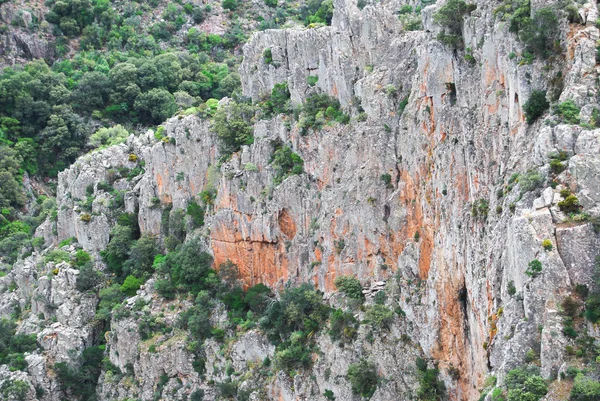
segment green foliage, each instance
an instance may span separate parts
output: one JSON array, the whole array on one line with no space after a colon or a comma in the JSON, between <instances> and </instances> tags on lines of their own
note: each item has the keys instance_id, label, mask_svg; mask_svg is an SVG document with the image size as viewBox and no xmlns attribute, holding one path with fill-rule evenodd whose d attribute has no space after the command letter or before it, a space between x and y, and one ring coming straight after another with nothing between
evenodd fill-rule
<instances>
[{"instance_id":1,"label":"green foliage","mask_svg":"<svg viewBox=\"0 0 600 401\"><path fill-rule=\"evenodd\" d=\"M258 314L262 314L267 306L271 295L271 291L268 287L261 283L260 283L253 286L248 289L245 296L244 301L252 311Z\"/></svg>"},{"instance_id":2,"label":"green foliage","mask_svg":"<svg viewBox=\"0 0 600 401\"><path fill-rule=\"evenodd\" d=\"M269 48L265 48L262 55L263 56L263 60L265 64L270 64L273 62L272 53L271 49Z\"/></svg>"},{"instance_id":3,"label":"green foliage","mask_svg":"<svg viewBox=\"0 0 600 401\"><path fill-rule=\"evenodd\" d=\"M367 308L365 315L366 321L370 324L375 328L380 329L388 329L393 321L394 317L394 312L390 310L390 309L383 305L376 304Z\"/></svg>"},{"instance_id":4,"label":"green foliage","mask_svg":"<svg viewBox=\"0 0 600 401\"><path fill-rule=\"evenodd\" d=\"M556 112L561 118L565 122L572 124L578 124L580 120L580 108L576 106L572 100L568 100L559 104L556 108Z\"/></svg>"},{"instance_id":5,"label":"green foliage","mask_svg":"<svg viewBox=\"0 0 600 401\"><path fill-rule=\"evenodd\" d=\"M552 8L546 7L537 9L532 19L524 17L519 27L519 37L533 53L545 59L558 49L560 49L560 45L556 43L558 42L560 33L558 19Z\"/></svg>"},{"instance_id":6,"label":"green foliage","mask_svg":"<svg viewBox=\"0 0 600 401\"><path fill-rule=\"evenodd\" d=\"M120 288L123 293L128 296L134 296L140 287L143 282L142 280L131 275L127 276Z\"/></svg>"},{"instance_id":7,"label":"green foliage","mask_svg":"<svg viewBox=\"0 0 600 401\"><path fill-rule=\"evenodd\" d=\"M462 37L464 18L477 8L475 4L468 4L461 0L449 0L446 4L439 9L434 15L434 21L446 29L442 33L438 35L438 39L444 43L453 47L462 47L463 41Z\"/></svg>"},{"instance_id":8,"label":"green foliage","mask_svg":"<svg viewBox=\"0 0 600 401\"><path fill-rule=\"evenodd\" d=\"M96 314L96 319L103 321L107 321L111 318L114 307L120 304L124 300L125 296L121 290L121 286L118 284L113 284L112 286L102 289L99 294L100 301L98 307Z\"/></svg>"},{"instance_id":9,"label":"green foliage","mask_svg":"<svg viewBox=\"0 0 600 401\"><path fill-rule=\"evenodd\" d=\"M428 368L426 361L418 357L416 363L419 381L419 387L417 390L417 399L421 401L440 401L445 399L446 391L443 381L439 380L438 376L439 372L438 368Z\"/></svg>"},{"instance_id":10,"label":"green foliage","mask_svg":"<svg viewBox=\"0 0 600 401\"><path fill-rule=\"evenodd\" d=\"M315 333L323 326L329 315L329 308L322 301L322 294L316 291L311 284L306 283L296 287L291 287L287 286L284 291L280 294L280 300L270 303L261 319L260 324L262 328L272 341L278 342L287 340L293 332L302 332L306 336L311 336Z\"/></svg>"},{"instance_id":11,"label":"green foliage","mask_svg":"<svg viewBox=\"0 0 600 401\"><path fill-rule=\"evenodd\" d=\"M314 86L317 84L319 77L315 75L311 75L307 77L307 84L310 86Z\"/></svg>"},{"instance_id":12,"label":"green foliage","mask_svg":"<svg viewBox=\"0 0 600 401\"><path fill-rule=\"evenodd\" d=\"M123 273L123 264L128 260L130 252L134 239L134 229L129 226L118 224L111 230L110 236L110 240L105 250L101 251L100 253L110 271L120 277Z\"/></svg>"},{"instance_id":13,"label":"green foliage","mask_svg":"<svg viewBox=\"0 0 600 401\"><path fill-rule=\"evenodd\" d=\"M79 249L78 251L77 249L75 256L74 261L73 261L76 266L81 267L91 261L91 257L90 254L85 251L81 249Z\"/></svg>"},{"instance_id":14,"label":"green foliage","mask_svg":"<svg viewBox=\"0 0 600 401\"><path fill-rule=\"evenodd\" d=\"M572 390L570 396L569 401L592 401L600 399L600 383L596 380L586 377L583 374L579 373L575 378Z\"/></svg>"},{"instance_id":15,"label":"green foliage","mask_svg":"<svg viewBox=\"0 0 600 401\"><path fill-rule=\"evenodd\" d=\"M15 380L7 378L3 383L0 389L0 395L2 395L3 399L8 400L25 401L30 388L29 384L21 380Z\"/></svg>"},{"instance_id":16,"label":"green foliage","mask_svg":"<svg viewBox=\"0 0 600 401\"><path fill-rule=\"evenodd\" d=\"M12 322L6 319L0 319L0 365L6 364L11 371L20 370L24 370L28 367L23 354L26 352L31 352L37 349L36 335L32 335L16 334L16 325Z\"/></svg>"},{"instance_id":17,"label":"green foliage","mask_svg":"<svg viewBox=\"0 0 600 401\"><path fill-rule=\"evenodd\" d=\"M301 5L298 11L298 16L299 20L303 21L305 25L320 24L330 25L333 14L333 0L309 0Z\"/></svg>"},{"instance_id":18,"label":"green foliage","mask_svg":"<svg viewBox=\"0 0 600 401\"><path fill-rule=\"evenodd\" d=\"M579 211L581 207L581 206L578 199L575 195L571 194L564 199L557 204L560 210L566 213L574 213Z\"/></svg>"},{"instance_id":19,"label":"green foliage","mask_svg":"<svg viewBox=\"0 0 600 401\"><path fill-rule=\"evenodd\" d=\"M204 225L204 218L205 210L199 205L194 201L190 201L187 208L187 214L191 216L194 228L200 227Z\"/></svg>"},{"instance_id":20,"label":"green foliage","mask_svg":"<svg viewBox=\"0 0 600 401\"><path fill-rule=\"evenodd\" d=\"M260 103L260 108L264 118L271 118L276 115L289 113L292 109L290 101L290 94L287 82L275 84L272 90L269 98Z\"/></svg>"},{"instance_id":21,"label":"green foliage","mask_svg":"<svg viewBox=\"0 0 600 401\"><path fill-rule=\"evenodd\" d=\"M508 391L508 401L539 401L548 391L548 387L545 380L539 375L539 368L529 365L509 371L505 380L505 385Z\"/></svg>"},{"instance_id":22,"label":"green foliage","mask_svg":"<svg viewBox=\"0 0 600 401\"><path fill-rule=\"evenodd\" d=\"M377 388L379 377L373 364L362 358L360 361L349 365L347 372L347 378L351 385L353 394L359 395L365 398L370 399Z\"/></svg>"},{"instance_id":23,"label":"green foliage","mask_svg":"<svg viewBox=\"0 0 600 401\"><path fill-rule=\"evenodd\" d=\"M291 175L298 175L303 173L304 162L302 158L291 150L291 148L287 146L282 146L278 145L271 160L271 164L275 171L275 176L272 182L276 185L280 184L283 180Z\"/></svg>"},{"instance_id":24,"label":"green foliage","mask_svg":"<svg viewBox=\"0 0 600 401\"><path fill-rule=\"evenodd\" d=\"M122 143L126 141L130 134L124 127L120 125L115 125L117 126L106 128L101 128L89 137L89 142L90 146L95 147L107 147L115 145Z\"/></svg>"},{"instance_id":25,"label":"green foliage","mask_svg":"<svg viewBox=\"0 0 600 401\"><path fill-rule=\"evenodd\" d=\"M222 7L227 10L231 11L235 11L238 7L239 5L236 0L223 0L222 3Z\"/></svg>"},{"instance_id":26,"label":"green foliage","mask_svg":"<svg viewBox=\"0 0 600 401\"><path fill-rule=\"evenodd\" d=\"M518 181L521 192L521 194L540 188L543 184L545 179L541 172L536 169L531 169L533 170L529 170L523 174L518 176Z\"/></svg>"},{"instance_id":27,"label":"green foliage","mask_svg":"<svg viewBox=\"0 0 600 401\"><path fill-rule=\"evenodd\" d=\"M392 178L390 174L389 173L385 173L380 176L381 181L385 184L387 188L391 188L392 186Z\"/></svg>"},{"instance_id":28,"label":"green foliage","mask_svg":"<svg viewBox=\"0 0 600 401\"><path fill-rule=\"evenodd\" d=\"M528 100L524 103L523 108L524 114L525 112L527 122L530 124L534 123L537 119L543 115L550 105L546 98L546 91L537 90L533 90Z\"/></svg>"},{"instance_id":29,"label":"green foliage","mask_svg":"<svg viewBox=\"0 0 600 401\"><path fill-rule=\"evenodd\" d=\"M252 144L254 140L252 123L255 112L254 106L243 103L238 103L231 101L226 105L219 108L216 112L213 119L213 130L217 133L220 143L220 148L223 153L227 155L239 151L242 145L248 145Z\"/></svg>"},{"instance_id":30,"label":"green foliage","mask_svg":"<svg viewBox=\"0 0 600 401\"><path fill-rule=\"evenodd\" d=\"M359 280L352 276L338 276L334 281L335 286L348 297L352 299L360 300L364 300L363 288Z\"/></svg>"},{"instance_id":31,"label":"green foliage","mask_svg":"<svg viewBox=\"0 0 600 401\"><path fill-rule=\"evenodd\" d=\"M81 356L80 367L73 367L64 362L54 363L54 370L61 390L81 400L87 400L95 396L97 382L102 369L102 363L104 350L104 346L93 346L84 350Z\"/></svg>"},{"instance_id":32,"label":"green foliage","mask_svg":"<svg viewBox=\"0 0 600 401\"><path fill-rule=\"evenodd\" d=\"M534 278L538 276L542 271L542 263L537 259L535 259L529 262L527 270L525 272L527 275Z\"/></svg>"},{"instance_id":33,"label":"green foliage","mask_svg":"<svg viewBox=\"0 0 600 401\"><path fill-rule=\"evenodd\" d=\"M307 98L302 108L302 112L300 120L300 126L302 135L306 135L310 129L318 130L326 123L333 120L344 124L349 121L349 117L342 112L340 108L340 104L338 100L326 94L313 94Z\"/></svg>"},{"instance_id":34,"label":"green foliage","mask_svg":"<svg viewBox=\"0 0 600 401\"><path fill-rule=\"evenodd\" d=\"M337 309L332 312L331 318L329 335L333 341L340 341L341 344L350 343L356 338L359 325L359 323L352 313Z\"/></svg>"},{"instance_id":35,"label":"green foliage","mask_svg":"<svg viewBox=\"0 0 600 401\"><path fill-rule=\"evenodd\" d=\"M76 285L77 290L81 292L86 292L94 289L99 283L101 279L101 275L98 271L94 270L93 266L90 262L81 267L79 271L79 275L77 276Z\"/></svg>"}]
</instances>

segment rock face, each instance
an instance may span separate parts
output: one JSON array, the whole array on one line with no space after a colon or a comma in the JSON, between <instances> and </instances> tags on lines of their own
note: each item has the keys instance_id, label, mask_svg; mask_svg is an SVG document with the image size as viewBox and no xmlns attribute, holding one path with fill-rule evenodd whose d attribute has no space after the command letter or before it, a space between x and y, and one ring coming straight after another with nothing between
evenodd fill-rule
<instances>
[{"instance_id":1,"label":"rock face","mask_svg":"<svg viewBox=\"0 0 600 401\"><path fill-rule=\"evenodd\" d=\"M12 65L18 62L26 60L43 59L50 61L54 59L54 37L47 32L49 28L34 30L32 28L41 24L49 24L43 20L47 10L43 1L36 1L38 0L25 3L17 1L5 2L0 5L0 23L4 29L0 29L0 66Z\"/></svg>"},{"instance_id":2,"label":"rock face","mask_svg":"<svg viewBox=\"0 0 600 401\"><path fill-rule=\"evenodd\" d=\"M569 187L592 218L599 215L600 130L555 122L527 124L521 107L532 91L545 86L546 77L561 72L564 87L558 101L572 99L582 110L582 119L596 102L598 70L595 63L596 4L581 6L584 24L563 24L565 57L550 65L538 60L521 66L511 54L522 54L523 46L493 14L496 3L482 0L464 23L464 46L471 49L474 64L434 39L440 29L431 19L439 4L423 9L424 31L405 31L394 13L400 4L389 0L360 9L352 0L335 0L332 27L298 30L272 30L256 33L244 48L244 60L240 70L244 94L256 100L269 93L275 84L287 82L293 103L301 105L309 94L317 90L338 98L344 107L360 105L365 114L346 125L332 124L305 136L284 116L255 122L254 141L219 166L219 146L209 122L194 116L176 117L165 123L165 140L156 142L150 133L121 145L87 155L58 177L58 241L74 236L85 249L95 254L106 247L114 220L110 205L112 197L97 186L106 180L125 193L125 210L137 212L141 231L165 239L161 227L164 205L183 210L203 189L214 188L217 195L199 231L217 266L229 259L238 265L245 286L261 283L280 289L286 283L312 282L328 295L335 291L334 278L354 274L367 289L368 297L385 287L406 315L395 320L389 332L371 337L363 326L353 347L334 345L325 333L315 341L321 351L312 370L290 378L284 374L257 382L263 391L254 391L251 399L305 400L324 399L324 389L331 389L340 400L356 399L345 376L349 363L368 356L387 380L372 396L379 401L409 399L417 387L414 360L423 356L437 360L451 400L477 400L486 375L494 373L502 381L506 372L524 362L529 349L537 354L545 378L555 378L565 361L560 304L576 284L591 284L595 257L600 253L600 240L591 223L567 217L558 206L561 189ZM109 360L123 371L132 369L134 380L103 372L98 391L99 399L151 398L160 380L161 391L176 400L203 389L206 399L215 399L215 390L209 381L222 382L228 365L254 379L243 379L240 388L252 390L260 364L275 351L259 331L249 331L225 349L209 341L205 346L208 370L203 380L195 373L182 333L142 341L135 328L140 318L135 310L136 299L144 299L146 315L163 314L166 325L174 325L174 311L184 311L189 305L167 303L147 288L129 301L130 316L113 322L108 340ZM0 278L3 291L0 312L7 315L10 303L25 303L35 292L55 301L57 322L44 329L39 340L52 358L65 358L65 344L80 349L94 336L89 326L95 300L83 297L76 307L67 295L73 271L62 269L51 284L35 275L34 256L19 262L9 277ZM276 140L287 144L304 159L304 174L291 176L276 186L271 158ZM549 154L565 153L565 170L555 178L558 186L528 188L525 180L510 180L515 172L527 177L532 169L549 176ZM145 170L134 178L109 177L112 170L134 169L143 160ZM531 261L538 259L544 267L538 277L525 274ZM50 380L31 366L31 383ZM96 195L88 212L80 206L90 191ZM264 63L263 51L272 50L273 63ZM315 89L307 85L308 76L319 76ZM14 280L18 289L7 295L6 288ZM45 314L44 305L31 305ZM389 173L389 185L381 178ZM547 239L553 247L541 246Z\"/></svg>"}]
</instances>

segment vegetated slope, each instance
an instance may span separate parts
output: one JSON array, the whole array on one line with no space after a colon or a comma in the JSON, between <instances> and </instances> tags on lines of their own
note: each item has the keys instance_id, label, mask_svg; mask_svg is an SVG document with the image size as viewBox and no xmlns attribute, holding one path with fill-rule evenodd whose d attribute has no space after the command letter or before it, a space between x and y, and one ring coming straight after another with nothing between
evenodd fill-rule
<instances>
[{"instance_id":1,"label":"vegetated slope","mask_svg":"<svg viewBox=\"0 0 600 401\"><path fill-rule=\"evenodd\" d=\"M160 108L178 96L167 86L144 90L140 62L125 60L108 67L130 69L140 90L126 115L107 118L106 110L124 91L116 88L90 118L125 125L95 132L89 146L109 146L81 157L59 175L55 201L41 199L38 218L28 218L13 200L7 206L4 241L10 240L2 282L2 395L10 399L324 399L519 400L598 399L598 280L597 187L598 131L595 5L465 2L452 0L442 5L347 2L307 4L311 15L295 17L307 25L321 21L332 25L256 32L244 47L239 73L242 94L221 100L200 98L158 114L134 105L157 89L165 96L149 103ZM190 49L191 56L160 54L151 58L159 76L195 67L182 61L200 56ZM173 113L179 114L147 133L128 137L129 123L156 124ZM13 192L18 197L20 160L12 154ZM210 96L223 97L220 79ZM188 84L202 83L203 69ZM2 149L16 149L20 137Z\"/></svg>"}]
</instances>

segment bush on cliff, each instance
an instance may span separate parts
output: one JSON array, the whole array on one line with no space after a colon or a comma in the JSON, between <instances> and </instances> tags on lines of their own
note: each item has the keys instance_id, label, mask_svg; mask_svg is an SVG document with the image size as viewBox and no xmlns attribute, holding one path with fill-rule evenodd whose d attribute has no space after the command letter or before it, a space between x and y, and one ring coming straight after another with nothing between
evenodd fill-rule
<instances>
[{"instance_id":1,"label":"bush on cliff","mask_svg":"<svg viewBox=\"0 0 600 401\"><path fill-rule=\"evenodd\" d=\"M528 100L524 103L523 108L528 124L531 124L544 114L544 112L548 109L550 105L546 98L546 91L538 90L533 90Z\"/></svg>"}]
</instances>

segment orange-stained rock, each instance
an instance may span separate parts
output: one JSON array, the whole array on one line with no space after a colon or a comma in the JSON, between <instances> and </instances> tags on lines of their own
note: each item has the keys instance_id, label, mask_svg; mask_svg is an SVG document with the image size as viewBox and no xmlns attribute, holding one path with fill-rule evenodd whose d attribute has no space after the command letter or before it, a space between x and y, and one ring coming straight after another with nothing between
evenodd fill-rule
<instances>
[{"instance_id":1,"label":"orange-stained rock","mask_svg":"<svg viewBox=\"0 0 600 401\"><path fill-rule=\"evenodd\" d=\"M288 240L292 240L295 237L297 229L296 228L296 224L293 218L287 209L282 209L279 214L278 219L279 227L282 233L286 236Z\"/></svg>"}]
</instances>

